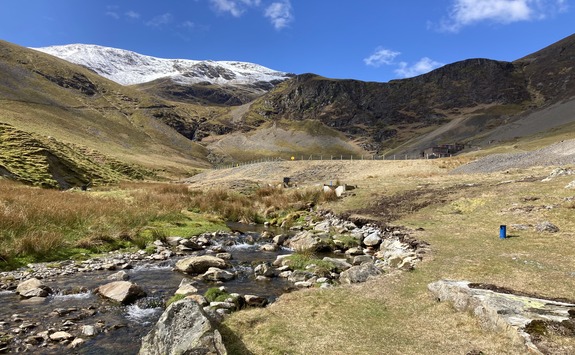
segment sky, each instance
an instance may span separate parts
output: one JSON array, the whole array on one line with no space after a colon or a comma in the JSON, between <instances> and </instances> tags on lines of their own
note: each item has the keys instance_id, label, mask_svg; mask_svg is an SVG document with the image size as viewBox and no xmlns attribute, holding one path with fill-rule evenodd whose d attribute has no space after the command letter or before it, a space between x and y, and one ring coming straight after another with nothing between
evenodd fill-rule
<instances>
[{"instance_id":1,"label":"sky","mask_svg":"<svg viewBox=\"0 0 575 355\"><path fill-rule=\"evenodd\" d=\"M157 57L176 59L245 61L262 65L272 69L298 74L313 73L332 78L384 82L423 74L443 65L471 58L483 58L512 61L537 51L574 33L575 25L575 0L161 0L0 0L0 39L27 47L36 47L80 43L119 48Z\"/></svg>"}]
</instances>

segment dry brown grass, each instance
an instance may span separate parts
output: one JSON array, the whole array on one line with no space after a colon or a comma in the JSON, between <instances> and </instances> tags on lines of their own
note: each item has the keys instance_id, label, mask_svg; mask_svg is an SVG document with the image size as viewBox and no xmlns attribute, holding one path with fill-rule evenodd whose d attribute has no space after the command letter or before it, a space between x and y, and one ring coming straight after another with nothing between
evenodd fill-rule
<instances>
[{"instance_id":1,"label":"dry brown grass","mask_svg":"<svg viewBox=\"0 0 575 355\"><path fill-rule=\"evenodd\" d=\"M0 255L4 261L2 268L14 267L27 262L58 259L76 253L78 248L87 251L102 251L127 246L137 237L138 231L152 221L180 215L181 210L186 208L190 203L191 195L185 186L162 184L126 184L107 191L103 190L90 192L70 191L65 192L31 187L0 179Z\"/></svg>"}]
</instances>

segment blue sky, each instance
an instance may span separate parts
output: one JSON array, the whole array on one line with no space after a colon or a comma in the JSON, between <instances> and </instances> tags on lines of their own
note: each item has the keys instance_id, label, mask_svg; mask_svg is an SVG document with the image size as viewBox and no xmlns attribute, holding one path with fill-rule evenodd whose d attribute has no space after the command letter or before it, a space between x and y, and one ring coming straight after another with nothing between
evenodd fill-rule
<instances>
[{"instance_id":1,"label":"blue sky","mask_svg":"<svg viewBox=\"0 0 575 355\"><path fill-rule=\"evenodd\" d=\"M169 58L249 61L275 69L299 74L310 72L333 78L348 78L381 82L418 75L442 65L470 58L486 58L511 61L527 55L574 33L575 15L574 0L166 0L160 1L132 0L0 0L0 39L29 47L79 43L94 44L125 49L152 56Z\"/></svg>"}]
</instances>

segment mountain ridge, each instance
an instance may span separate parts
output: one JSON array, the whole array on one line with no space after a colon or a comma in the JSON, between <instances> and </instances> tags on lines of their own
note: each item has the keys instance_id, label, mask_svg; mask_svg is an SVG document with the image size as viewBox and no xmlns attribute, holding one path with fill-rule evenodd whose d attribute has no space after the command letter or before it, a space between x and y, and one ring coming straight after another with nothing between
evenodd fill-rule
<instances>
[{"instance_id":1,"label":"mountain ridge","mask_svg":"<svg viewBox=\"0 0 575 355\"><path fill-rule=\"evenodd\" d=\"M267 82L271 83L285 80L290 77L289 73L278 71L253 63L236 61L221 61L160 58L141 54L132 51L121 49L90 44L71 44L34 48L34 49L89 68L104 77L123 85L133 85L147 83L158 79L169 78L180 84L195 84L205 82L223 85L253 85L259 82Z\"/></svg>"}]
</instances>

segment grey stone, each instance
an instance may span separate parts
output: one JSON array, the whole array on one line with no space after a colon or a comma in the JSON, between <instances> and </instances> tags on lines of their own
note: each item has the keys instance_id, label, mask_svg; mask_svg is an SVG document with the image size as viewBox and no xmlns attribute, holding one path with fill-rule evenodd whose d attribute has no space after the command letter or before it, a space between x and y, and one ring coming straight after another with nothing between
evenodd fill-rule
<instances>
[{"instance_id":1,"label":"grey stone","mask_svg":"<svg viewBox=\"0 0 575 355\"><path fill-rule=\"evenodd\" d=\"M210 354L225 355L227 352L223 344L220 333L214 328L200 305L191 300L186 299L172 303L162 315L152 330L143 338L141 347L139 353L141 355L167 355L200 354Z\"/></svg>"},{"instance_id":2,"label":"grey stone","mask_svg":"<svg viewBox=\"0 0 575 355\"><path fill-rule=\"evenodd\" d=\"M73 339L75 337L69 333L63 331L59 331L49 335L49 339L56 342L64 341Z\"/></svg>"},{"instance_id":3,"label":"grey stone","mask_svg":"<svg viewBox=\"0 0 575 355\"><path fill-rule=\"evenodd\" d=\"M264 251L273 252L278 250L279 248L277 244L273 243L269 243L265 244L260 247L260 251Z\"/></svg>"},{"instance_id":4,"label":"grey stone","mask_svg":"<svg viewBox=\"0 0 575 355\"><path fill-rule=\"evenodd\" d=\"M179 287L176 291L175 294L182 295L186 295L196 294L199 290L192 284L191 280L187 279L184 278L180 283Z\"/></svg>"},{"instance_id":5,"label":"grey stone","mask_svg":"<svg viewBox=\"0 0 575 355\"><path fill-rule=\"evenodd\" d=\"M43 282L36 278L32 278L18 284L16 291L19 295L26 298L37 297L47 297L53 291L48 287Z\"/></svg>"},{"instance_id":6,"label":"grey stone","mask_svg":"<svg viewBox=\"0 0 575 355\"><path fill-rule=\"evenodd\" d=\"M134 283L127 281L116 281L100 286L94 291L106 298L119 302L123 304L127 304L132 302L138 299L146 296L146 294L141 287Z\"/></svg>"},{"instance_id":7,"label":"grey stone","mask_svg":"<svg viewBox=\"0 0 575 355\"><path fill-rule=\"evenodd\" d=\"M85 325L83 326L82 327L82 335L88 336L91 337L96 335L97 333L96 327L92 325Z\"/></svg>"},{"instance_id":8,"label":"grey stone","mask_svg":"<svg viewBox=\"0 0 575 355\"><path fill-rule=\"evenodd\" d=\"M352 267L352 265L348 263L346 259L341 259L328 257L324 257L323 260L331 263L335 266L339 273L340 272L346 270Z\"/></svg>"},{"instance_id":9,"label":"grey stone","mask_svg":"<svg viewBox=\"0 0 575 355\"><path fill-rule=\"evenodd\" d=\"M347 270L341 273L339 279L341 283L347 284L365 282L371 277L380 275L383 272L373 264L362 264L364 265L354 266Z\"/></svg>"},{"instance_id":10,"label":"grey stone","mask_svg":"<svg viewBox=\"0 0 575 355\"><path fill-rule=\"evenodd\" d=\"M377 232L372 233L365 237L363 241L364 245L374 247L380 244L382 240L380 236L380 235L379 231L375 231Z\"/></svg>"},{"instance_id":11,"label":"grey stone","mask_svg":"<svg viewBox=\"0 0 575 355\"><path fill-rule=\"evenodd\" d=\"M245 295L244 297L247 305L253 307L264 307L266 306L268 302L267 298L259 296L253 295Z\"/></svg>"},{"instance_id":12,"label":"grey stone","mask_svg":"<svg viewBox=\"0 0 575 355\"><path fill-rule=\"evenodd\" d=\"M129 280L130 277L129 277L128 273L122 270L123 271L120 271L110 275L106 278L107 280L118 281L125 281Z\"/></svg>"},{"instance_id":13,"label":"grey stone","mask_svg":"<svg viewBox=\"0 0 575 355\"><path fill-rule=\"evenodd\" d=\"M550 222L546 221L536 225L535 228L537 232L543 232L554 233L559 232L559 228L555 225Z\"/></svg>"},{"instance_id":14,"label":"grey stone","mask_svg":"<svg viewBox=\"0 0 575 355\"><path fill-rule=\"evenodd\" d=\"M228 281L234 279L236 275L234 273L214 267L210 267L205 273L201 275L201 279L208 281Z\"/></svg>"},{"instance_id":15,"label":"grey stone","mask_svg":"<svg viewBox=\"0 0 575 355\"><path fill-rule=\"evenodd\" d=\"M283 234L278 234L280 235L276 235L273 239L273 242L278 245L283 245L286 240L287 240L287 236Z\"/></svg>"},{"instance_id":16,"label":"grey stone","mask_svg":"<svg viewBox=\"0 0 575 355\"><path fill-rule=\"evenodd\" d=\"M454 308L459 311L468 312L478 317L480 325L485 329L493 331L506 333L514 343L523 344L527 347L526 353L543 354L533 343L531 337L525 330L525 326L533 320L541 320L559 322L569 319L569 312L575 305L561 302L515 295L507 291L501 293L490 290L475 288L471 288L468 281L441 280L429 284L428 288L439 301L448 301L453 303Z\"/></svg>"},{"instance_id":17,"label":"grey stone","mask_svg":"<svg viewBox=\"0 0 575 355\"><path fill-rule=\"evenodd\" d=\"M223 259L212 256L205 255L203 256L197 256L186 258L179 260L176 264L175 269L182 272L193 274L198 274L205 273L210 267L214 267L222 269L226 267L226 263Z\"/></svg>"},{"instance_id":18,"label":"grey stone","mask_svg":"<svg viewBox=\"0 0 575 355\"><path fill-rule=\"evenodd\" d=\"M260 264L255 267L254 272L255 274L260 276L271 277L275 275L275 272L273 268L269 265L264 263L265 264Z\"/></svg>"}]
</instances>

